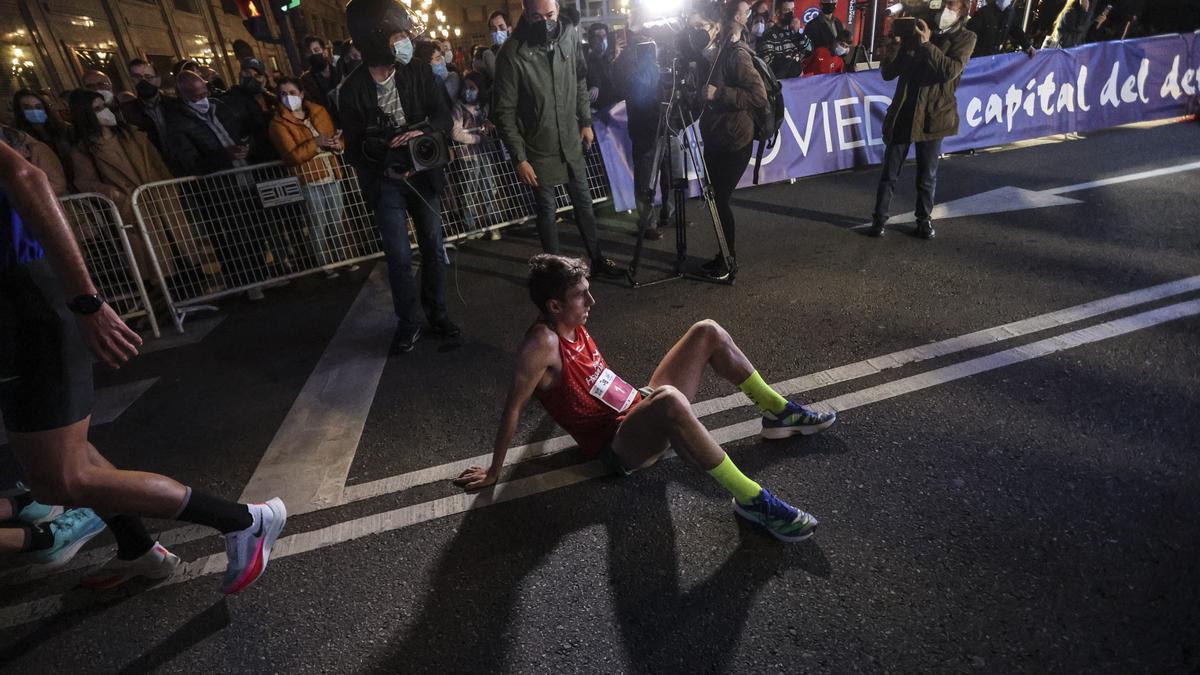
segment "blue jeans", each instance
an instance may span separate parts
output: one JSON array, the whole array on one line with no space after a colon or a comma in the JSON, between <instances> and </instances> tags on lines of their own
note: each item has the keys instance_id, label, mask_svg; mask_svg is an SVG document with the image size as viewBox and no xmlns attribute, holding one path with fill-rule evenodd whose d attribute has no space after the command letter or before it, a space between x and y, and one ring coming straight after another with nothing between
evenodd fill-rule
<instances>
[{"instance_id":1,"label":"blue jeans","mask_svg":"<svg viewBox=\"0 0 1200 675\"><path fill-rule=\"evenodd\" d=\"M398 181L383 179L380 191L380 196L375 209L375 218L381 237L399 330L412 330L421 326L422 318L418 306L418 295L412 273L412 256L406 217L411 213L422 258L419 301L426 318L432 322L445 318L447 313L445 299L447 258L444 249L439 195L423 181L412 180L413 188Z\"/></svg>"},{"instance_id":2,"label":"blue jeans","mask_svg":"<svg viewBox=\"0 0 1200 675\"><path fill-rule=\"evenodd\" d=\"M941 153L942 139L916 143L916 153L917 175L916 179L917 199L915 214L918 222L931 220L931 213L933 208L939 157ZM906 142L888 144L885 151L874 211L872 216L875 223L885 223L889 217L890 204L894 193L895 185L907 156L910 144Z\"/></svg>"},{"instance_id":3,"label":"blue jeans","mask_svg":"<svg viewBox=\"0 0 1200 675\"><path fill-rule=\"evenodd\" d=\"M344 245L344 233L342 225L343 193L340 183L336 181L325 183L304 185L304 192L309 211L310 236L309 240L314 259L321 266L337 262L344 257L338 251L340 241Z\"/></svg>"}]
</instances>

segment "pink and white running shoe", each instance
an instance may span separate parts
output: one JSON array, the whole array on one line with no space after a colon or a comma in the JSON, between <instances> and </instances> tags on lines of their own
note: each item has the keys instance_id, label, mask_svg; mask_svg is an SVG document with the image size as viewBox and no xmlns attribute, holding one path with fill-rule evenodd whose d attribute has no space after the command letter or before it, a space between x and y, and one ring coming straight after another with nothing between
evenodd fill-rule
<instances>
[{"instance_id":1,"label":"pink and white running shoe","mask_svg":"<svg viewBox=\"0 0 1200 675\"><path fill-rule=\"evenodd\" d=\"M222 586L223 593L227 595L236 594L251 585L261 576L267 565L271 551L286 522L287 514L285 504L278 498L274 498L265 503L248 505L252 518L251 526L243 530L225 534L228 563Z\"/></svg>"}]
</instances>

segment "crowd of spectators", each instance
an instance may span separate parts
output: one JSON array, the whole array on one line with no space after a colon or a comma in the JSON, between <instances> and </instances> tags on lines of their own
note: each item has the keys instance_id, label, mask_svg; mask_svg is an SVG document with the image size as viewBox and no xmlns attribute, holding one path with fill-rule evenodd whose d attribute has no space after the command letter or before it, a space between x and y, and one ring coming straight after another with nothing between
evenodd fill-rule
<instances>
[{"instance_id":1,"label":"crowd of spectators","mask_svg":"<svg viewBox=\"0 0 1200 675\"><path fill-rule=\"evenodd\" d=\"M338 107L340 84L361 65L363 56L350 40L334 44L314 34L300 41L305 70L296 77L269 71L256 57L242 59L236 82L229 88L216 72L193 61L179 61L168 75L170 87L152 63L137 58L126 64L132 90L116 92L109 74L94 70L82 73L78 90L62 93L21 89L11 98L11 123L0 128L0 138L45 172L59 195L91 190L110 197L124 218L131 219L131 192L142 184L176 177L200 175L278 159L299 168L304 193L313 215L310 255L323 265L333 262L327 240L337 237L343 196L338 186L339 163L316 159L322 154L342 152ZM497 10L486 19L490 44L456 48L448 41L415 40L415 57L430 65L454 119L451 174L473 185L448 198L470 229L490 229L488 204L481 198L496 181L496 158L503 156L492 119L499 49L512 37L515 25L507 14ZM973 13L966 27L977 35L974 58L1019 50L1034 58L1036 46L1069 47L1095 40L1118 39L1154 30L1187 29L1198 18L1176 13L1178 25L1138 0L1042 0L1025 30L1025 5L1018 0L988 0ZM744 18L743 45L766 63L780 80L841 71L869 58L836 15L836 1L821 0L820 13L805 24L793 0L757 0ZM602 110L622 100L628 101L632 133L647 129L657 113L653 100L635 100L630 84L656 75L622 55L641 39L637 33L594 22L583 31L581 68L585 70L588 104ZM650 175L651 138L633 137L636 174ZM638 204L644 224L655 230L648 204ZM134 253L141 259L147 255L138 242ZM665 225L671 214L664 210L658 222ZM665 161L679 160L674 148Z\"/></svg>"}]
</instances>

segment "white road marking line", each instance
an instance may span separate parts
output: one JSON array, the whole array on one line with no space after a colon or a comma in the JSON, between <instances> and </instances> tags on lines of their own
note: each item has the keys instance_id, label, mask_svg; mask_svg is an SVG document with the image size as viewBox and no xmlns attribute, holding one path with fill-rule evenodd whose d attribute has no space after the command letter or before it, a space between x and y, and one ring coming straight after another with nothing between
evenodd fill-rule
<instances>
[{"instance_id":1,"label":"white road marking line","mask_svg":"<svg viewBox=\"0 0 1200 675\"><path fill-rule=\"evenodd\" d=\"M1181 164L1106 178L1093 181L1035 191L1013 186L1003 187L936 205L931 216L935 219L946 219L1082 203L1081 201L1059 196L1063 194L1163 176L1191 170L1200 169L1200 160ZM901 224L915 221L915 212L892 216L888 219L887 224ZM872 225L868 222L849 229L863 229Z\"/></svg>"},{"instance_id":2,"label":"white road marking line","mask_svg":"<svg viewBox=\"0 0 1200 675\"><path fill-rule=\"evenodd\" d=\"M1058 310L1002 325L779 382L771 385L783 395L789 396L881 373L886 370L1012 339L1200 289L1200 276L1194 276ZM468 467L488 462L491 457L490 453L369 482L345 487L341 505L399 492L418 486L454 478ZM506 455L505 467L552 455L576 446L571 436L563 435L546 440L514 447ZM741 392L693 404L693 411L700 418L753 404ZM187 543L211 535L209 529L188 525L163 532L158 540L165 546ZM94 549L82 553L54 574L103 563L111 554L107 549ZM0 571L0 579L11 585L50 575L35 566ZM748 424L758 425L758 420L752 420Z\"/></svg>"},{"instance_id":3,"label":"white road marking line","mask_svg":"<svg viewBox=\"0 0 1200 675\"><path fill-rule=\"evenodd\" d=\"M296 399L244 490L240 502L260 502L278 495L288 504L289 513L300 514L339 504L387 358L396 322L384 265L376 265Z\"/></svg>"},{"instance_id":4,"label":"white road marking line","mask_svg":"<svg viewBox=\"0 0 1200 675\"><path fill-rule=\"evenodd\" d=\"M340 544L367 536L398 530L417 524L572 485L605 475L609 470L599 462L593 461L499 484L489 491L472 494L457 494L288 536L279 540L270 558L275 560ZM823 408L844 411L1085 345L1128 334L1164 323L1200 314L1200 300L1190 300L1085 328L848 394L814 404ZM63 594L0 608L0 630L45 618L69 607ZM182 565L175 575L156 588L174 585L223 571L225 564L224 554L219 552ZM753 436L759 432L759 421L753 420L715 429L712 434L722 443Z\"/></svg>"}]
</instances>

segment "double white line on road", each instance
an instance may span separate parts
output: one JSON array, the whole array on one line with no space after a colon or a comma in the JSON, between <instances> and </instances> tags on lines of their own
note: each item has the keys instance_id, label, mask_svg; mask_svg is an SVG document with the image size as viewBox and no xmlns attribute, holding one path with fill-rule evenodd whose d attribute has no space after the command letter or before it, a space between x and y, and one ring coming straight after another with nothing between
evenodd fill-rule
<instances>
[{"instance_id":1,"label":"double white line on road","mask_svg":"<svg viewBox=\"0 0 1200 675\"><path fill-rule=\"evenodd\" d=\"M878 373L889 369L1058 327L1200 289L1200 275L1112 297L778 383L774 386L789 395ZM607 473L604 467L594 461L498 484L493 489L475 494L457 494L292 535L279 540L271 558L278 559L425 522L587 481ZM1180 319L1200 314L1200 300L1188 300L1044 339L818 402L814 405L842 412L949 382ZM455 476L465 464L485 462L490 455L481 456L367 484L346 489L349 502ZM92 602L88 596L55 595L0 609L0 629L35 621ZM225 556L219 552L186 564L161 586L173 585L224 570ZM755 436L761 427L757 418L711 431L720 444ZM514 449L513 463L558 452L570 445L559 438ZM693 407L704 416L750 404L747 398L739 394L702 402ZM197 528L182 528L173 539L180 542L204 531Z\"/></svg>"}]
</instances>

